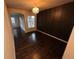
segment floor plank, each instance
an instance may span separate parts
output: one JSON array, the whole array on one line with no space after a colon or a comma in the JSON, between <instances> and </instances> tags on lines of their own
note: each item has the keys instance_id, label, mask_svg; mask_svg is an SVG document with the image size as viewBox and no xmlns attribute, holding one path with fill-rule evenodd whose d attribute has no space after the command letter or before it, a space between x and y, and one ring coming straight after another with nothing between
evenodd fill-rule
<instances>
[{"instance_id":1,"label":"floor plank","mask_svg":"<svg viewBox=\"0 0 79 59\"><path fill-rule=\"evenodd\" d=\"M60 41L50 37L37 31L34 32L24 33L24 35L20 29L15 29L17 33L15 36L15 40L14 38L15 42L15 46L16 54L16 59L61 59L66 46L66 43L64 43Z\"/></svg>"}]
</instances>

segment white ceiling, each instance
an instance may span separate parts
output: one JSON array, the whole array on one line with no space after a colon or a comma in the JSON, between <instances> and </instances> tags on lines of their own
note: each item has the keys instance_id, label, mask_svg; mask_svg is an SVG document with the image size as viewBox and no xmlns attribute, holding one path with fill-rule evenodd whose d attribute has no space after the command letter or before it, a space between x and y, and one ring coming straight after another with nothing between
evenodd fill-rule
<instances>
[{"instance_id":1,"label":"white ceiling","mask_svg":"<svg viewBox=\"0 0 79 59\"><path fill-rule=\"evenodd\" d=\"M8 7L13 7L11 8L15 7L13 8L18 8L30 10L34 7L39 7L40 10L43 10L54 7L64 4L74 1L75 0L5 0L7 4Z\"/></svg>"}]
</instances>

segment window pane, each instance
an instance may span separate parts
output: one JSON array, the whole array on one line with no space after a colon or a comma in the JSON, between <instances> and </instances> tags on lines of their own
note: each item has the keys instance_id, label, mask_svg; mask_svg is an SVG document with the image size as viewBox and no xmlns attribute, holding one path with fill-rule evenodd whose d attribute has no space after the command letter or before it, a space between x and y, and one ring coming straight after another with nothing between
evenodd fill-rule
<instances>
[{"instance_id":1,"label":"window pane","mask_svg":"<svg viewBox=\"0 0 79 59\"><path fill-rule=\"evenodd\" d=\"M13 17L11 17L11 20L14 25L15 23L15 18Z\"/></svg>"},{"instance_id":2,"label":"window pane","mask_svg":"<svg viewBox=\"0 0 79 59\"><path fill-rule=\"evenodd\" d=\"M35 16L28 16L28 28L34 28L35 26Z\"/></svg>"}]
</instances>

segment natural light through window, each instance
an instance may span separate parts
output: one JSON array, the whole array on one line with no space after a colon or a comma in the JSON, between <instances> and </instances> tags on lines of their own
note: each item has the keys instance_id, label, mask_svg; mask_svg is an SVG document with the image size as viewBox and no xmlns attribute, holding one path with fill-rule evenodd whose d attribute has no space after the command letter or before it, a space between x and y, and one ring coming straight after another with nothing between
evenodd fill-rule
<instances>
[{"instance_id":1,"label":"natural light through window","mask_svg":"<svg viewBox=\"0 0 79 59\"><path fill-rule=\"evenodd\" d=\"M15 18L13 17L11 17L12 24L15 24Z\"/></svg>"},{"instance_id":2,"label":"natural light through window","mask_svg":"<svg viewBox=\"0 0 79 59\"><path fill-rule=\"evenodd\" d=\"M35 16L28 16L28 28L34 28L35 26Z\"/></svg>"}]
</instances>

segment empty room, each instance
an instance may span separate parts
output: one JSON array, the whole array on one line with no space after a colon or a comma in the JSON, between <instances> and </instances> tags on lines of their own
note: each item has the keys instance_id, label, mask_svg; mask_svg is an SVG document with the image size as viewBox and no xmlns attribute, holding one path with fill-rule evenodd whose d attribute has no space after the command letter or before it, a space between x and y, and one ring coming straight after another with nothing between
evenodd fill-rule
<instances>
[{"instance_id":1,"label":"empty room","mask_svg":"<svg viewBox=\"0 0 79 59\"><path fill-rule=\"evenodd\" d=\"M5 16L4 25L4 35L5 33L4 38L4 47L5 45L4 53L5 59L74 59L74 42L73 44L74 40L74 0L4 0L4 18Z\"/></svg>"}]
</instances>

